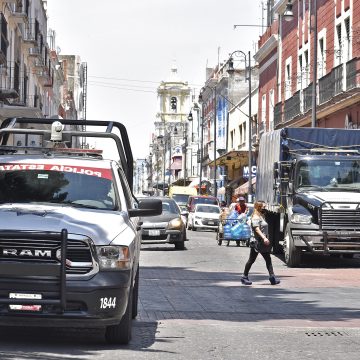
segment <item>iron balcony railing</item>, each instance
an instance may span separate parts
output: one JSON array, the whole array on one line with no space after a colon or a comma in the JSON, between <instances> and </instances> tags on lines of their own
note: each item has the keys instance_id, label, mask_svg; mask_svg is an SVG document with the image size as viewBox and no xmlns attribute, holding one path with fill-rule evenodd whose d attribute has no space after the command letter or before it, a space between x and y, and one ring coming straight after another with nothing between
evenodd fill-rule
<instances>
[{"instance_id":1,"label":"iron balcony railing","mask_svg":"<svg viewBox=\"0 0 360 360\"><path fill-rule=\"evenodd\" d=\"M274 128L276 128L283 122L282 117L282 102L278 102L274 107Z\"/></svg>"},{"instance_id":2,"label":"iron balcony railing","mask_svg":"<svg viewBox=\"0 0 360 360\"><path fill-rule=\"evenodd\" d=\"M330 100L335 96L339 94L343 91L343 64L341 64L336 67L328 74L319 79L319 103L322 104Z\"/></svg>"},{"instance_id":3,"label":"iron balcony railing","mask_svg":"<svg viewBox=\"0 0 360 360\"><path fill-rule=\"evenodd\" d=\"M304 89L303 90L303 112L305 113L311 109L312 107L312 101L313 89L312 82L309 86Z\"/></svg>"},{"instance_id":4,"label":"iron balcony railing","mask_svg":"<svg viewBox=\"0 0 360 360\"><path fill-rule=\"evenodd\" d=\"M285 101L284 106L284 121L287 122L291 120L295 117L300 114L300 91L297 91L294 95Z\"/></svg>"},{"instance_id":5,"label":"iron balcony railing","mask_svg":"<svg viewBox=\"0 0 360 360\"><path fill-rule=\"evenodd\" d=\"M354 58L352 59L346 63L346 90L350 90L359 87L360 82L359 79L360 70L359 72L360 67L360 63L359 58Z\"/></svg>"}]
</instances>

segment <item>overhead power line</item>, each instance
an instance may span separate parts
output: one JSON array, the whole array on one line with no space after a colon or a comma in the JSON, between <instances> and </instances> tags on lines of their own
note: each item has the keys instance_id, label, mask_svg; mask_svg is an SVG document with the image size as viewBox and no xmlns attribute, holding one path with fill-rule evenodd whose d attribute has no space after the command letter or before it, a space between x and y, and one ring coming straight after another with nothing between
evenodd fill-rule
<instances>
[{"instance_id":1,"label":"overhead power line","mask_svg":"<svg viewBox=\"0 0 360 360\"><path fill-rule=\"evenodd\" d=\"M96 84L91 84L91 82L89 82L89 86L96 86L100 87L111 88L119 90L133 91L138 92L143 92L156 93L156 91L136 89L132 88L126 88L115 86L104 85Z\"/></svg>"}]
</instances>

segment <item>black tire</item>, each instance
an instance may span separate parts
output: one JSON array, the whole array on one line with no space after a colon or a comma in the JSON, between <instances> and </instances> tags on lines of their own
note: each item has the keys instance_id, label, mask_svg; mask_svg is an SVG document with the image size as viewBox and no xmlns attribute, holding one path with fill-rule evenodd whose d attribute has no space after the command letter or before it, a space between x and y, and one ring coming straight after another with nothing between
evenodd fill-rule
<instances>
[{"instance_id":1,"label":"black tire","mask_svg":"<svg viewBox=\"0 0 360 360\"><path fill-rule=\"evenodd\" d=\"M132 334L132 309L133 305L132 301L133 293L133 288L130 288L126 310L119 324L115 325L108 326L106 327L105 336L106 342L110 344L115 344L126 345L130 342Z\"/></svg>"},{"instance_id":2,"label":"black tire","mask_svg":"<svg viewBox=\"0 0 360 360\"><path fill-rule=\"evenodd\" d=\"M174 246L175 244L175 249L178 250L184 250L185 248L186 232L185 228L184 231L182 241L176 242L175 242Z\"/></svg>"},{"instance_id":3,"label":"black tire","mask_svg":"<svg viewBox=\"0 0 360 360\"><path fill-rule=\"evenodd\" d=\"M184 242L185 241L177 241L179 242L175 242L175 249L178 250L184 250L185 247Z\"/></svg>"},{"instance_id":4,"label":"black tire","mask_svg":"<svg viewBox=\"0 0 360 360\"><path fill-rule=\"evenodd\" d=\"M295 247L293 238L292 237L290 231L289 225L287 225L284 235L284 240L283 244L284 248L285 262L286 263L288 267L296 267L300 265L301 261L301 251Z\"/></svg>"},{"instance_id":5,"label":"black tire","mask_svg":"<svg viewBox=\"0 0 360 360\"><path fill-rule=\"evenodd\" d=\"M216 241L217 239L217 243L220 247L222 244L222 240L220 238L220 234L221 233L217 232Z\"/></svg>"},{"instance_id":6,"label":"black tire","mask_svg":"<svg viewBox=\"0 0 360 360\"><path fill-rule=\"evenodd\" d=\"M240 240L237 240L236 242L236 246L239 247L240 247Z\"/></svg>"},{"instance_id":7,"label":"black tire","mask_svg":"<svg viewBox=\"0 0 360 360\"><path fill-rule=\"evenodd\" d=\"M271 241L272 245L272 250L273 254L282 254L283 252L283 247L284 246L280 245L279 240L283 238L284 234L280 231L280 215L278 214L268 214L266 218L267 223L268 221L269 227L269 240Z\"/></svg>"},{"instance_id":8,"label":"black tire","mask_svg":"<svg viewBox=\"0 0 360 360\"><path fill-rule=\"evenodd\" d=\"M187 225L187 229L190 230L192 230L192 228L190 224L190 221L188 221Z\"/></svg>"},{"instance_id":9,"label":"black tire","mask_svg":"<svg viewBox=\"0 0 360 360\"><path fill-rule=\"evenodd\" d=\"M132 319L134 319L137 317L138 313L138 304L139 286L139 267L138 265L137 272L135 278L134 289L133 289L132 308Z\"/></svg>"}]
</instances>

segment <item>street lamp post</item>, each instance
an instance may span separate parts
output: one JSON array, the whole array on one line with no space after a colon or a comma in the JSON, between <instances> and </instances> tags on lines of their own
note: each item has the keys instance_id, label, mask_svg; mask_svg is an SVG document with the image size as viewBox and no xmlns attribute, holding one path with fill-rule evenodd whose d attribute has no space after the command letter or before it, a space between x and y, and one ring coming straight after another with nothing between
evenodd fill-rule
<instances>
[{"instance_id":1,"label":"street lamp post","mask_svg":"<svg viewBox=\"0 0 360 360\"><path fill-rule=\"evenodd\" d=\"M251 96L251 55L249 50L247 57L246 53L240 50L236 50L230 54L228 62L229 66L227 71L231 76L234 72L233 61L233 55L237 55L240 54L244 56L245 62L245 66L248 70L248 78L247 76L248 83L248 104L249 102L248 111L249 109L248 116L249 121L248 124L248 160L249 164L248 167L249 171L248 192L248 202L252 203L252 194L253 196L252 189L252 138L251 140L252 133L251 128L252 122L251 124L252 119Z\"/></svg>"},{"instance_id":2,"label":"street lamp post","mask_svg":"<svg viewBox=\"0 0 360 360\"><path fill-rule=\"evenodd\" d=\"M186 186L187 170L187 147L188 143L187 136L187 125L188 125L185 121L184 126L183 136L184 144L184 174L183 185Z\"/></svg>"},{"instance_id":3,"label":"street lamp post","mask_svg":"<svg viewBox=\"0 0 360 360\"><path fill-rule=\"evenodd\" d=\"M201 110L201 109L196 102L193 108L197 113L197 127L198 125L197 134L201 133L200 134L200 145L198 140L197 138L198 150L197 155L200 152L199 180L198 195L201 195L202 174L203 153L203 122ZM188 118L189 121L193 121L193 117L191 112L190 111ZM202 99L200 95L199 96L199 103L201 103ZM194 141L193 136L193 132L192 135L192 141ZM193 131L193 122L192 124L192 133Z\"/></svg>"}]
</instances>

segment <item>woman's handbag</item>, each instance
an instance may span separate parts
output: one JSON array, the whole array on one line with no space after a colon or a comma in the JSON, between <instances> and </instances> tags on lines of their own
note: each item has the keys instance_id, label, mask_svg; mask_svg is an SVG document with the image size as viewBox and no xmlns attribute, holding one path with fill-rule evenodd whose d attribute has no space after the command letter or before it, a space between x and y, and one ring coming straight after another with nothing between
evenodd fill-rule
<instances>
[{"instance_id":1,"label":"woman's handbag","mask_svg":"<svg viewBox=\"0 0 360 360\"><path fill-rule=\"evenodd\" d=\"M255 237L253 233L253 231L251 231L251 237L250 235L249 245L250 247L255 249L256 251L258 246L258 241Z\"/></svg>"}]
</instances>

